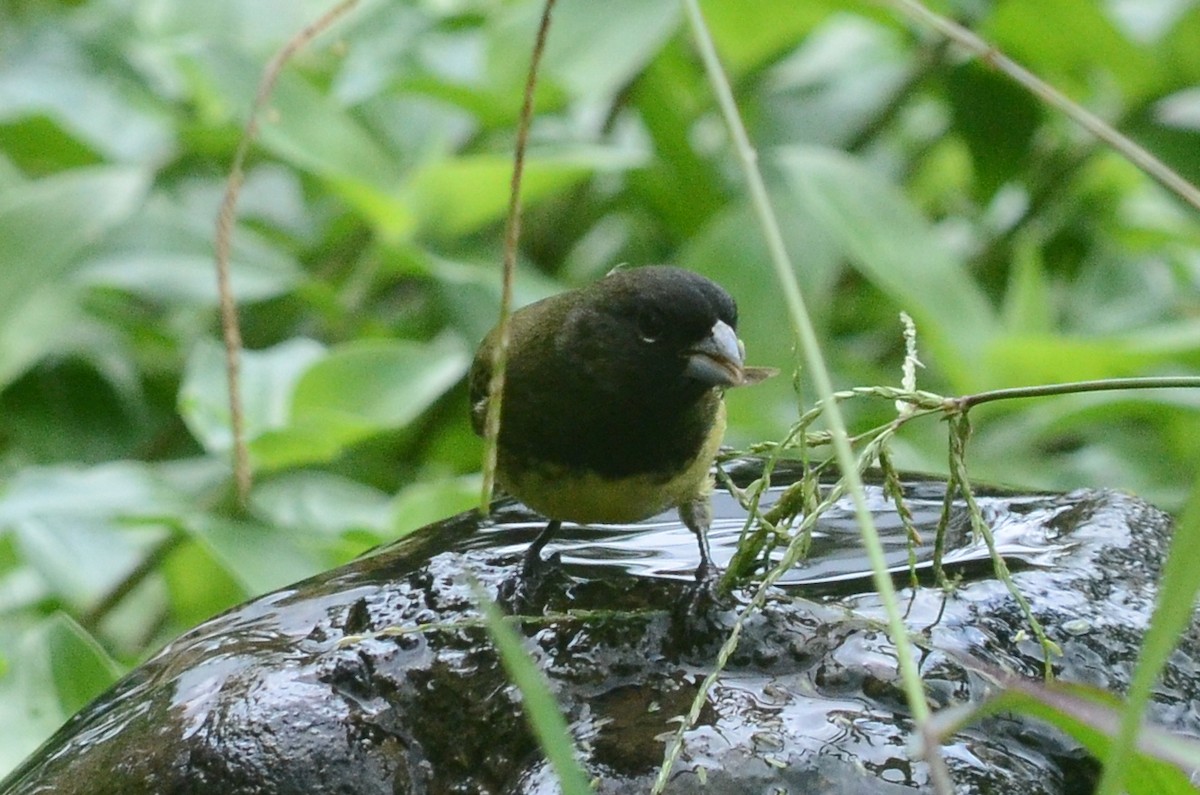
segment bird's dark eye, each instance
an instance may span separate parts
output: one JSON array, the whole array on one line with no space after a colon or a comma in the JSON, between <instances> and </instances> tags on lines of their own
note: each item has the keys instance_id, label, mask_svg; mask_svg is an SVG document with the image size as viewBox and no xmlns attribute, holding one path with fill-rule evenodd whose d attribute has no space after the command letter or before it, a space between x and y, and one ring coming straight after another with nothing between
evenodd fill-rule
<instances>
[{"instance_id":1,"label":"bird's dark eye","mask_svg":"<svg viewBox=\"0 0 1200 795\"><path fill-rule=\"evenodd\" d=\"M650 344L659 342L664 336L666 332L666 320L658 310L645 310L638 316L638 329L639 335L643 342Z\"/></svg>"}]
</instances>

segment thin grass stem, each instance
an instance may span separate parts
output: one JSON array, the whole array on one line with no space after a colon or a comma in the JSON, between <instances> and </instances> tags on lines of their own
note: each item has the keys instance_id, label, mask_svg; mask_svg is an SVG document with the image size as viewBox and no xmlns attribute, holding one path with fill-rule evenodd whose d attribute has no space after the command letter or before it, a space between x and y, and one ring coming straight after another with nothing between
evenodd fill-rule
<instances>
[{"instance_id":1,"label":"thin grass stem","mask_svg":"<svg viewBox=\"0 0 1200 795\"><path fill-rule=\"evenodd\" d=\"M260 115L271 95L284 66L295 54L357 5L357 0L343 0L294 36L279 50L266 67L257 89L248 119L235 153L218 213L214 242L219 308L225 351L232 443L234 481L238 504L244 507L248 501L252 483L252 474L240 388L240 354L243 346L238 318L236 300L231 285L230 264L233 230L236 220L236 207L244 179L244 164L250 149L258 135Z\"/></svg>"},{"instance_id":2,"label":"thin grass stem","mask_svg":"<svg viewBox=\"0 0 1200 795\"><path fill-rule=\"evenodd\" d=\"M1060 111L1121 154L1134 164L1196 209L1200 211L1200 190L1144 148L1040 78L971 31L948 18L934 12L916 0L883 0L906 16L932 28L977 57L987 65L999 71L1051 106Z\"/></svg>"},{"instance_id":3,"label":"thin grass stem","mask_svg":"<svg viewBox=\"0 0 1200 795\"><path fill-rule=\"evenodd\" d=\"M834 448L851 498L873 572L874 584L886 611L890 635L895 646L898 665L907 701L918 726L923 727L929 719L930 712L891 578L887 570L884 552L867 503L861 478L858 474L844 419L833 396L832 382L780 230L757 160L757 156L741 119L729 81L723 69L697 0L685 0L684 7L707 74L730 132L748 187L752 205L764 233L778 282L782 290L794 330L798 336L809 372L819 396L826 404L826 417L832 431ZM951 792L948 780L935 773L938 791ZM939 768L934 749L926 749L931 768ZM656 784L664 785L670 766L664 762L664 774Z\"/></svg>"},{"instance_id":4,"label":"thin grass stem","mask_svg":"<svg viewBox=\"0 0 1200 795\"><path fill-rule=\"evenodd\" d=\"M484 516L488 513L495 482L501 414L510 336L509 321L522 214L521 189L530 126L532 121L534 97L540 65L556 0L546 0L539 25L525 84L523 102L518 122L504 241L500 311L496 329L497 339L492 353L491 376L487 391L488 399L484 427L483 483L481 489L479 510Z\"/></svg>"}]
</instances>

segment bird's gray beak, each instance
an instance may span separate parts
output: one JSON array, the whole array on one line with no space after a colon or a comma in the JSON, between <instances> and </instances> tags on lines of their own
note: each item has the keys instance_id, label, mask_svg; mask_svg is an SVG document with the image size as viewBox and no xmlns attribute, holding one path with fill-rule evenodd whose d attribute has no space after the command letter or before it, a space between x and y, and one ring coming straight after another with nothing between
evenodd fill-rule
<instances>
[{"instance_id":1,"label":"bird's gray beak","mask_svg":"<svg viewBox=\"0 0 1200 795\"><path fill-rule=\"evenodd\" d=\"M703 340L685 352L686 360L685 375L710 386L722 386L729 387L741 385L746 381L743 367L744 357L744 350L734 330L723 321L717 321Z\"/></svg>"}]
</instances>

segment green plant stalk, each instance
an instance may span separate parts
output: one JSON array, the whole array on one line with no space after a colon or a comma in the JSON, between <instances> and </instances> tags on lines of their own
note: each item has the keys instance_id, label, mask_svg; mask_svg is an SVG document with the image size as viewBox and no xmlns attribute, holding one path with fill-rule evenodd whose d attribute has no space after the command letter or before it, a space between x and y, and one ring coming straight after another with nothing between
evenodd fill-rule
<instances>
[{"instance_id":1,"label":"green plant stalk","mask_svg":"<svg viewBox=\"0 0 1200 795\"><path fill-rule=\"evenodd\" d=\"M1134 389L1200 388L1200 377L1178 376L1180 377L1135 377L1094 380L992 390L955 398L947 399L948 408L964 411L978 405L999 400L1052 396L1092 392Z\"/></svg>"},{"instance_id":2,"label":"green plant stalk","mask_svg":"<svg viewBox=\"0 0 1200 795\"><path fill-rule=\"evenodd\" d=\"M946 497L935 534L934 573L939 587L950 588L942 564L946 532L954 493L961 491L967 504L974 532L986 540L997 574L1020 605L1042 647L1048 673L1051 656L1060 652L1047 636L1013 581L1004 561L996 552L993 541L971 493L965 462L965 444L970 428L967 413L971 407L989 402L1102 391L1175 388L1200 388L1200 377L1145 377L1086 381L993 390L954 398L888 387L864 387L835 393L836 400L868 396L907 402L919 409L869 433L888 437L911 419L933 413L949 413L951 424L950 467L946 487ZM1130 688L1128 704L1105 766L1099 793L1113 795L1119 791L1130 751L1137 737L1141 715L1159 671L1175 644L1173 639L1190 618L1195 591L1200 587L1184 563L1200 555L1200 481L1193 493L1193 502L1181 521L1163 579L1154 624ZM820 404L798 421L784 442L770 446L770 461L775 462L785 447L801 434L821 412ZM886 445L876 438L885 478L894 479L894 471L887 463ZM783 496L768 515L772 521L780 521L779 508L789 501ZM892 482L893 498L899 493L898 483ZM811 513L820 515L825 509L824 503ZM903 520L905 510L898 501L897 506Z\"/></svg>"},{"instance_id":3,"label":"green plant stalk","mask_svg":"<svg viewBox=\"0 0 1200 795\"><path fill-rule=\"evenodd\" d=\"M750 601L740 613L718 653L714 668L701 683L688 712L668 745L664 760L651 791L652 795L660 795L667 782L671 769L681 753L685 734L696 722L711 690L737 647L745 622L761 609L778 580L791 569L802 556L806 554L812 528L826 511L846 495L848 488L845 477L835 483L826 497L805 513L781 559L763 578ZM886 427L866 445L855 464L855 472L860 473L873 462L893 435L898 426L893 424ZM953 789L948 775L940 756L933 755L929 760L931 778L938 793L952 793ZM926 746L931 747L936 741L936 735L929 726L918 728Z\"/></svg>"},{"instance_id":4,"label":"green plant stalk","mask_svg":"<svg viewBox=\"0 0 1200 795\"><path fill-rule=\"evenodd\" d=\"M961 414L975 406L998 401L1105 391L1180 388L1200 388L1200 377L1140 377L1069 382L992 390L955 397L947 397L931 392L886 386L857 387L837 392L832 396L838 402L861 397L872 397L906 403L911 409L887 424L864 432L859 438L870 438L894 425L896 429L918 418L934 414L945 417ZM795 439L801 439L805 446L832 443L831 435L801 433L824 412L824 402L819 402L796 422L783 442L757 445L752 448L755 452L767 452L776 456ZM788 487L772 508L763 517L770 525L779 522L802 490L803 484L797 483ZM946 502L935 536L935 553L934 566L939 586L946 583L941 561L950 502ZM952 467L947 478L947 491L954 494L959 482Z\"/></svg>"},{"instance_id":5,"label":"green plant stalk","mask_svg":"<svg viewBox=\"0 0 1200 795\"><path fill-rule=\"evenodd\" d=\"M587 795L592 792L587 776L579 762L569 728L547 683L510 624L511 619L506 619L478 582L472 581L472 589L475 600L484 617L489 634L501 657L501 661L510 680L521 691L525 715L558 778L564 795Z\"/></svg>"},{"instance_id":6,"label":"green plant stalk","mask_svg":"<svg viewBox=\"0 0 1200 795\"><path fill-rule=\"evenodd\" d=\"M834 394L832 382L778 225L757 161L757 154L742 123L731 88L720 62L697 0L685 0L685 9L711 84L731 135L747 182L753 207L761 225L790 316L818 395L825 405L837 459L853 504L866 551L872 568L873 581L886 613L890 636L896 649L897 663L907 701L921 736L926 737L930 712L894 587L887 569L885 555L866 500L863 484L859 475L846 426ZM948 776L942 781L934 747L925 747L925 752L939 790L950 792ZM669 765L665 762L656 785L658 793L669 774Z\"/></svg>"},{"instance_id":7,"label":"green plant stalk","mask_svg":"<svg viewBox=\"0 0 1200 795\"><path fill-rule=\"evenodd\" d=\"M853 503L866 551L872 567L874 585L886 610L890 635L895 646L898 666L909 707L922 735L930 714L914 655L886 563L884 552L867 503L862 481L859 476L844 419L833 396L832 382L778 225L757 161L757 156L742 122L729 82L723 70L697 0L685 0L684 6L708 76L730 132L747 181L753 207L763 230L794 329L799 338L807 365L818 394L825 404L837 459ZM934 748L925 748L933 769Z\"/></svg>"},{"instance_id":8,"label":"green plant stalk","mask_svg":"<svg viewBox=\"0 0 1200 795\"><path fill-rule=\"evenodd\" d=\"M720 581L719 590L723 594L731 592L734 582L748 575L753 560L766 541L766 533L775 532L776 528L766 522L759 508L762 496L770 487L770 480L774 459L769 457L763 468L763 474L755 483L748 499L745 492L740 492L739 500L747 514L733 555ZM732 493L736 487L722 468L718 468L718 477L727 490Z\"/></svg>"},{"instance_id":9,"label":"green plant stalk","mask_svg":"<svg viewBox=\"0 0 1200 795\"><path fill-rule=\"evenodd\" d=\"M949 525L953 501L951 496L960 488L955 468L951 467L945 486L945 493L939 519L935 530L933 556L933 563L934 581L937 586L946 590L950 589L950 581L946 575L943 562L944 560L946 536Z\"/></svg>"},{"instance_id":10,"label":"green plant stalk","mask_svg":"<svg viewBox=\"0 0 1200 795\"><path fill-rule=\"evenodd\" d=\"M748 503L743 506L747 511L747 516L740 534L734 554L719 584L719 592L729 594L739 580L749 576L754 562L767 542L766 534L780 532L775 522L769 521L760 510L761 498L770 487L772 475L782 453L807 426L797 423L784 440L773 448L767 456ZM718 472L728 488L734 486L722 468ZM757 523L758 531L751 529Z\"/></svg>"},{"instance_id":11,"label":"green plant stalk","mask_svg":"<svg viewBox=\"0 0 1200 795\"><path fill-rule=\"evenodd\" d=\"M951 20L932 11L917 0L884 0L890 5L910 18L927 25L979 58L989 66L1001 72L1049 105L1061 111L1075 122L1112 147L1134 164L1195 208L1200 210L1200 190L1145 149L1035 75L972 32Z\"/></svg>"},{"instance_id":12,"label":"green plant stalk","mask_svg":"<svg viewBox=\"0 0 1200 795\"><path fill-rule=\"evenodd\" d=\"M662 765L651 790L651 795L661 795L666 785L673 766L682 751L684 735L697 721L706 701L709 692L724 669L737 647L745 622L760 610L774 585L801 558L806 539L812 527L826 511L846 494L846 480L842 479L835 484L826 498L804 516L780 562L766 574L749 602L738 616L718 653L713 669L701 683L687 713L668 745ZM865 467L874 459L877 449L874 441L863 453L856 467Z\"/></svg>"},{"instance_id":13,"label":"green plant stalk","mask_svg":"<svg viewBox=\"0 0 1200 795\"><path fill-rule=\"evenodd\" d=\"M967 507L973 532L984 540L992 560L995 575L1006 587L1016 602L1042 648L1044 675L1047 681L1052 680L1052 659L1062 653L1058 646L1050 640L1040 622L1035 616L1029 603L1015 583L1004 559L997 551L993 535L983 518L970 486L965 465L966 442L970 432L970 424L966 411L950 417L950 466ZM952 491L947 488L946 499L948 503L952 498Z\"/></svg>"},{"instance_id":14,"label":"green plant stalk","mask_svg":"<svg viewBox=\"0 0 1200 795\"><path fill-rule=\"evenodd\" d=\"M904 497L904 491L900 476L885 445L880 447L878 457L884 480L884 494L891 499L905 531L909 572L909 586L915 592L919 585L916 549L921 542L921 537L916 527L912 513Z\"/></svg>"}]
</instances>

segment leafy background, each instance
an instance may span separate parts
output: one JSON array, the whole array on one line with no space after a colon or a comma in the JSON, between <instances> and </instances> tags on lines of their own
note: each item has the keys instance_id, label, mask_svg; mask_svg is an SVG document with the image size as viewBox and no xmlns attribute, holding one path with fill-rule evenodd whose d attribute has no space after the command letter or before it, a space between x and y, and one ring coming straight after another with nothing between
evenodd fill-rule
<instances>
[{"instance_id":1,"label":"leafy background","mask_svg":"<svg viewBox=\"0 0 1200 795\"><path fill-rule=\"evenodd\" d=\"M10 0L0 6L0 699L0 773L12 767L79 706L178 633L238 601L341 563L371 547L473 504L481 447L467 426L463 377L474 344L493 322L515 118L539 4L451 0L393 3L367 1L283 73L249 164L232 259L247 347L244 385L257 479L248 516L230 510L229 434L212 262L214 214L263 66L284 41L330 6L326 0ZM924 363L920 386L950 394L1081 378L1195 373L1200 365L1200 233L1195 214L1124 160L1002 78L881 6L860 3L711 0L703 5L761 158L839 387L899 382L901 308L917 319ZM743 335L755 363L794 369L791 334L708 87L675 2L560 0L537 100L517 295L520 303L599 277L617 262L683 264L721 281L741 301ZM1148 147L1193 181L1200 179L1200 5L1193 0L965 0L942 8ZM978 408L969 463L977 479L1039 489L1107 487L1131 490L1174 510L1188 497L1200 444L1200 396L1179 391L1067 397ZM802 374L731 394L731 443L780 437L806 398ZM945 472L945 429L933 421L906 430L894 456L907 469ZM894 410L883 402L851 405L851 421L861 428Z\"/></svg>"}]
</instances>

